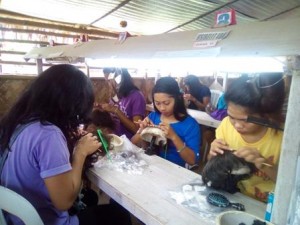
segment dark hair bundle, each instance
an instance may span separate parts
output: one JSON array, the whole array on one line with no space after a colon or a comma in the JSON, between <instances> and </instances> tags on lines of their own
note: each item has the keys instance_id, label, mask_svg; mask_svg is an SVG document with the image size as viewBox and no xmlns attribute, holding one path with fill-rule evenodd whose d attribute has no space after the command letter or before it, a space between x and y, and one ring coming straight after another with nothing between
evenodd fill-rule
<instances>
[{"instance_id":1,"label":"dark hair bundle","mask_svg":"<svg viewBox=\"0 0 300 225\"><path fill-rule=\"evenodd\" d=\"M223 190L232 193L239 191L237 185L238 181L249 178L253 172L254 173L257 170L253 163L246 162L243 158L240 158L234 155L232 151L224 151L224 154L219 154L211 159L207 163L203 169L202 174L202 179L205 184L213 188Z\"/></svg>"}]
</instances>

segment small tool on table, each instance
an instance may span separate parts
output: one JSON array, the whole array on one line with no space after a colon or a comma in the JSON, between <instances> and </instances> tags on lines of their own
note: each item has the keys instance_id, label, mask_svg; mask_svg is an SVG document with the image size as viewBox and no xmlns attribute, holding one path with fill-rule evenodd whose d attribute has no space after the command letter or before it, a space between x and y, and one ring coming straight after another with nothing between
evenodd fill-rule
<instances>
[{"instance_id":1,"label":"small tool on table","mask_svg":"<svg viewBox=\"0 0 300 225\"><path fill-rule=\"evenodd\" d=\"M233 203L228 200L225 196L219 193L215 192L211 192L207 197L207 202L215 206L221 207L225 208L230 207L234 208L240 211L245 211L245 208L243 204L239 203Z\"/></svg>"}]
</instances>

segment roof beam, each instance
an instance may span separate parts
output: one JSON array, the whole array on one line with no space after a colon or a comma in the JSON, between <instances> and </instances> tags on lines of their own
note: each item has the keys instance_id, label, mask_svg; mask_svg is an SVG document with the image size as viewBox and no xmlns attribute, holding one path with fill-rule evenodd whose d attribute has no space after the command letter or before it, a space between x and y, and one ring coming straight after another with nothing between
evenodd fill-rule
<instances>
[{"instance_id":1,"label":"roof beam","mask_svg":"<svg viewBox=\"0 0 300 225\"><path fill-rule=\"evenodd\" d=\"M92 25L102 19L109 15L120 8L129 3L131 0L126 0L122 2L117 6L105 14L99 18L90 23L90 25Z\"/></svg>"},{"instance_id":2,"label":"roof beam","mask_svg":"<svg viewBox=\"0 0 300 225\"><path fill-rule=\"evenodd\" d=\"M48 42L40 41L26 40L10 39L4 39L0 38L0 42L6 42L21 43L35 44L39 44L44 46L46 46L51 44ZM58 44L60 43L55 43Z\"/></svg>"},{"instance_id":3,"label":"roof beam","mask_svg":"<svg viewBox=\"0 0 300 225\"><path fill-rule=\"evenodd\" d=\"M0 9L0 23L11 24L25 26L42 28L58 30L69 32L72 32L80 34L97 35L99 38L104 37L117 38L119 34L111 32L101 30L95 27L82 25L78 25L70 23L63 23L55 21L40 19L10 12L5 10Z\"/></svg>"},{"instance_id":4,"label":"roof beam","mask_svg":"<svg viewBox=\"0 0 300 225\"><path fill-rule=\"evenodd\" d=\"M50 32L34 29L28 29L10 28L0 27L0 31L9 31L17 33L28 33L33 34L31 33L39 34L43 34L49 36L61 37L72 38L79 38L80 35L67 34L65 33ZM88 35L89 40L96 40L103 39L93 35Z\"/></svg>"},{"instance_id":5,"label":"roof beam","mask_svg":"<svg viewBox=\"0 0 300 225\"><path fill-rule=\"evenodd\" d=\"M21 55L25 55L26 53L27 52L16 51L12 51L0 50L0 55L3 54L8 54Z\"/></svg>"},{"instance_id":6,"label":"roof beam","mask_svg":"<svg viewBox=\"0 0 300 225\"><path fill-rule=\"evenodd\" d=\"M277 16L281 15L296 9L300 7L300 5L297 6L292 8L281 12L274 15L270 17L266 18L263 20L261 21L266 21Z\"/></svg>"}]
</instances>

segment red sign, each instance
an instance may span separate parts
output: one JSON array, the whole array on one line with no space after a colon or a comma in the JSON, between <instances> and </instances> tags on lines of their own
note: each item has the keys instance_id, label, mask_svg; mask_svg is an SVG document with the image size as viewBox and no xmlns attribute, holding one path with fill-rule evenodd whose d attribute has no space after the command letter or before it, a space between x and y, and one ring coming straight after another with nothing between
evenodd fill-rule
<instances>
[{"instance_id":1,"label":"red sign","mask_svg":"<svg viewBox=\"0 0 300 225\"><path fill-rule=\"evenodd\" d=\"M235 11L234 9L229 9L231 10L225 10L216 12L215 21L215 27L220 27L232 25L236 24L236 20Z\"/></svg>"}]
</instances>

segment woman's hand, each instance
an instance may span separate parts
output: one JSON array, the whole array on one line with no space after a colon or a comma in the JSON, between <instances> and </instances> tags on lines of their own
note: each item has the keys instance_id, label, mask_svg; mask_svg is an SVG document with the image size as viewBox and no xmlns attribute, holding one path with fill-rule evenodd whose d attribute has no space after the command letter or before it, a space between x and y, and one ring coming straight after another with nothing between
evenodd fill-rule
<instances>
[{"instance_id":1,"label":"woman's hand","mask_svg":"<svg viewBox=\"0 0 300 225\"><path fill-rule=\"evenodd\" d=\"M259 169L261 169L263 167L263 163L266 163L266 159L262 156L256 148L247 147L244 147L240 148L234 152L235 155L241 158L244 158L247 162L251 162L251 163L255 164L255 166Z\"/></svg>"},{"instance_id":2,"label":"woman's hand","mask_svg":"<svg viewBox=\"0 0 300 225\"><path fill-rule=\"evenodd\" d=\"M103 103L102 105L101 103L101 108L105 111L115 113L118 108L118 107L108 103Z\"/></svg>"},{"instance_id":3,"label":"woman's hand","mask_svg":"<svg viewBox=\"0 0 300 225\"><path fill-rule=\"evenodd\" d=\"M224 152L224 151L228 150L232 150L224 140L220 139L215 139L211 144L211 145L208 158L210 159L210 158L219 154L223 154Z\"/></svg>"},{"instance_id":4,"label":"woman's hand","mask_svg":"<svg viewBox=\"0 0 300 225\"><path fill-rule=\"evenodd\" d=\"M139 128L137 132L139 134L141 133L143 129L149 126L154 126L153 122L147 117L143 120L137 120L139 121L135 122L139 124Z\"/></svg>"},{"instance_id":5,"label":"woman's hand","mask_svg":"<svg viewBox=\"0 0 300 225\"><path fill-rule=\"evenodd\" d=\"M177 136L176 132L173 129L170 125L171 124L161 123L160 122L159 126L161 130L162 130L166 137L167 138L172 140L173 142Z\"/></svg>"},{"instance_id":6,"label":"woman's hand","mask_svg":"<svg viewBox=\"0 0 300 225\"><path fill-rule=\"evenodd\" d=\"M75 147L75 151L73 152L79 153L85 157L93 153L98 149L101 147L101 143L98 141L98 137L93 135L92 133L87 133L87 134L81 137L78 141Z\"/></svg>"},{"instance_id":7,"label":"woman's hand","mask_svg":"<svg viewBox=\"0 0 300 225\"><path fill-rule=\"evenodd\" d=\"M184 94L183 96L185 100L191 101L194 102L195 101L195 97L190 94Z\"/></svg>"}]
</instances>

